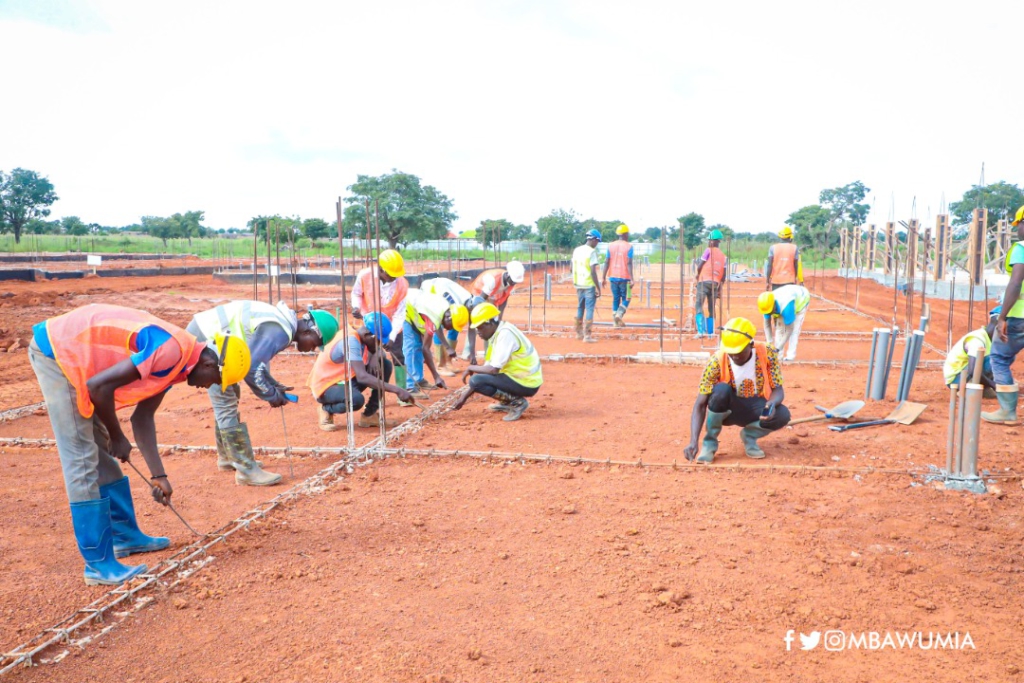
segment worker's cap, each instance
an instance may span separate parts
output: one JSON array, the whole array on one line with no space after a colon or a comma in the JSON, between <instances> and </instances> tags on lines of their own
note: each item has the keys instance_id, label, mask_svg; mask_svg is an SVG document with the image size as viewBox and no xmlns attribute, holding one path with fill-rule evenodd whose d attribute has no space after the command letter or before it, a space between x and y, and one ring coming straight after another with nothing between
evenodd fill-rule
<instances>
[{"instance_id":1,"label":"worker's cap","mask_svg":"<svg viewBox=\"0 0 1024 683\"><path fill-rule=\"evenodd\" d=\"M500 316L500 310L490 302L485 302L475 306L472 310L470 317L470 324L471 328L476 329L481 325Z\"/></svg>"},{"instance_id":2,"label":"worker's cap","mask_svg":"<svg viewBox=\"0 0 1024 683\"><path fill-rule=\"evenodd\" d=\"M379 312L371 312L363 316L363 326L375 337L382 342L386 342L390 337L392 330L392 325L390 319L386 316Z\"/></svg>"},{"instance_id":3,"label":"worker's cap","mask_svg":"<svg viewBox=\"0 0 1024 683\"><path fill-rule=\"evenodd\" d=\"M311 329L315 331L321 338L321 347L325 346L333 340L339 329L339 325L337 320L333 315L326 311L311 308L308 312L307 320Z\"/></svg>"},{"instance_id":4,"label":"worker's cap","mask_svg":"<svg viewBox=\"0 0 1024 683\"><path fill-rule=\"evenodd\" d=\"M716 229L711 231L709 238L711 240L723 240L723 234L720 230Z\"/></svg>"},{"instance_id":5,"label":"worker's cap","mask_svg":"<svg viewBox=\"0 0 1024 683\"><path fill-rule=\"evenodd\" d=\"M522 283L525 276L525 267L519 260L512 260L506 266L506 271L514 284Z\"/></svg>"},{"instance_id":6,"label":"worker's cap","mask_svg":"<svg viewBox=\"0 0 1024 683\"><path fill-rule=\"evenodd\" d=\"M793 237L793 229L789 226L785 226L777 232L778 236L783 239L789 239Z\"/></svg>"},{"instance_id":7,"label":"worker's cap","mask_svg":"<svg viewBox=\"0 0 1024 683\"><path fill-rule=\"evenodd\" d=\"M628 226L624 224L620 224L616 229L616 235L629 234L630 231Z\"/></svg>"},{"instance_id":8,"label":"worker's cap","mask_svg":"<svg viewBox=\"0 0 1024 683\"><path fill-rule=\"evenodd\" d=\"M217 354L219 367L221 375L221 386L222 390L234 385L241 381L249 372L251 365L251 358L250 351L244 339L230 334L217 332L213 339L207 342L207 346Z\"/></svg>"},{"instance_id":9,"label":"worker's cap","mask_svg":"<svg viewBox=\"0 0 1024 683\"><path fill-rule=\"evenodd\" d=\"M721 342L721 350L728 354L737 354L743 351L748 345L752 343L756 334L756 329L750 321L741 317L736 317L728 321L722 329Z\"/></svg>"},{"instance_id":10,"label":"worker's cap","mask_svg":"<svg viewBox=\"0 0 1024 683\"><path fill-rule=\"evenodd\" d=\"M601 241L601 233L595 229L591 229L586 232L586 239L596 239L597 241Z\"/></svg>"}]
</instances>

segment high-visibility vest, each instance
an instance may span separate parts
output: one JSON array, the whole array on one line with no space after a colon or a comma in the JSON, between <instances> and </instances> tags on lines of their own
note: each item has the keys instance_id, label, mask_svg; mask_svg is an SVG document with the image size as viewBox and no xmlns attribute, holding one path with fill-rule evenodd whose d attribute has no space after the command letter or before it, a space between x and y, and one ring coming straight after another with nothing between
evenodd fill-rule
<instances>
[{"instance_id":1,"label":"high-visibility vest","mask_svg":"<svg viewBox=\"0 0 1024 683\"><path fill-rule=\"evenodd\" d=\"M330 386L348 381L355 377L355 371L349 371L350 363L343 358L342 362L337 363L332 360L331 355L335 347L340 343L347 343L354 335L348 336L339 334L330 342L318 356L307 380L307 385L311 390L315 399L319 399ZM369 361L369 350L362 345L363 352L361 360L366 365Z\"/></svg>"},{"instance_id":2,"label":"high-visibility vest","mask_svg":"<svg viewBox=\"0 0 1024 683\"><path fill-rule=\"evenodd\" d=\"M792 284L797 281L796 263L797 247L792 243L785 242L774 244L772 248L772 272L771 281L773 285Z\"/></svg>"},{"instance_id":3,"label":"high-visibility vest","mask_svg":"<svg viewBox=\"0 0 1024 683\"><path fill-rule=\"evenodd\" d=\"M444 314L448 311L450 305L442 296L411 288L407 296L406 303L406 315L405 320L410 323L422 334L433 334L434 330L441 328ZM427 329L427 320L433 328Z\"/></svg>"},{"instance_id":4,"label":"high-visibility vest","mask_svg":"<svg viewBox=\"0 0 1024 683\"><path fill-rule=\"evenodd\" d=\"M289 339L293 338L296 330L293 322L281 309L264 302L241 300L231 302L197 314L192 318L207 340L213 339L216 333L229 333L248 342L257 328L262 324L271 323L279 325L288 335Z\"/></svg>"},{"instance_id":5,"label":"high-visibility vest","mask_svg":"<svg viewBox=\"0 0 1024 683\"><path fill-rule=\"evenodd\" d=\"M488 343L485 355L485 364L489 361L495 343L501 334L513 334L519 343L519 348L511 354L510 358L503 367L499 369L500 374L504 374L524 386L530 388L540 387L543 381L539 355L530 341L524 336L520 330L510 323L506 322L501 322Z\"/></svg>"},{"instance_id":6,"label":"high-visibility vest","mask_svg":"<svg viewBox=\"0 0 1024 683\"><path fill-rule=\"evenodd\" d=\"M1007 314L1007 317L1018 318L1024 318L1024 284L1022 284L1021 291L1017 301ZM1011 275L1013 267L1010 263L1010 259L1015 247L1019 247L1024 249L1024 242L1016 242L1007 253L1004 265L1005 271L1007 275Z\"/></svg>"},{"instance_id":7,"label":"high-visibility vest","mask_svg":"<svg viewBox=\"0 0 1024 683\"><path fill-rule=\"evenodd\" d=\"M420 289L425 292L442 296L451 305L466 305L468 301L472 296L468 290L455 282L447 278L432 278L421 282Z\"/></svg>"},{"instance_id":8,"label":"high-visibility vest","mask_svg":"<svg viewBox=\"0 0 1024 683\"><path fill-rule=\"evenodd\" d=\"M981 328L968 333L953 346L946 358L943 367L943 372L946 385L956 381L962 370L968 366L970 357L966 349L966 344L969 340L976 339L984 343L985 356L988 357L991 353L992 342L985 328Z\"/></svg>"},{"instance_id":9,"label":"high-visibility vest","mask_svg":"<svg viewBox=\"0 0 1024 683\"><path fill-rule=\"evenodd\" d=\"M781 316L786 307L792 302L794 305L794 314L798 314L806 309L809 304L811 299L810 294L806 287L794 284L780 287L772 292L775 302L774 315Z\"/></svg>"},{"instance_id":10,"label":"high-visibility vest","mask_svg":"<svg viewBox=\"0 0 1024 683\"><path fill-rule=\"evenodd\" d=\"M485 270L476 277L471 284L471 289L474 295L479 296L486 296L494 306L500 306L506 302L509 298L517 283L512 283L505 287L503 276L507 271L502 268L491 269ZM495 287L490 295L485 294L483 289L485 281L488 277L492 277L495 283Z\"/></svg>"},{"instance_id":11,"label":"high-visibility vest","mask_svg":"<svg viewBox=\"0 0 1024 683\"><path fill-rule=\"evenodd\" d=\"M724 276L727 258L721 250L716 247L707 247L710 253L709 258L701 269L699 279L700 282L720 282Z\"/></svg>"},{"instance_id":12,"label":"high-visibility vest","mask_svg":"<svg viewBox=\"0 0 1024 683\"><path fill-rule=\"evenodd\" d=\"M409 289L409 282L404 276L397 278L394 282L395 286L390 297L385 301L379 291L380 281L375 266L361 270L357 277L361 285L361 299L359 308L362 314L378 310L391 320L394 316L400 303L405 299ZM378 308L376 300L380 298L380 305Z\"/></svg>"},{"instance_id":13,"label":"high-visibility vest","mask_svg":"<svg viewBox=\"0 0 1024 683\"><path fill-rule=\"evenodd\" d=\"M48 320L46 324L46 331L56 361L68 380L76 390L78 411L84 418L92 418L94 408L86 382L100 372L130 358L136 333L146 327L155 326L169 333L180 349L181 355L175 366L162 377L151 375L117 388L114 394L115 409L134 405L163 392L172 385L187 379L182 370L195 365L202 348L193 335L144 311L109 304L92 304Z\"/></svg>"},{"instance_id":14,"label":"high-visibility vest","mask_svg":"<svg viewBox=\"0 0 1024 683\"><path fill-rule=\"evenodd\" d=\"M578 247L573 251L572 258L572 274L574 286L580 288L588 288L596 286L591 273L591 256L596 249L585 244Z\"/></svg>"},{"instance_id":15,"label":"high-visibility vest","mask_svg":"<svg viewBox=\"0 0 1024 683\"><path fill-rule=\"evenodd\" d=\"M630 262L629 253L633 246L626 240L616 240L608 245L608 276L611 278L621 279L625 280L630 278L629 266Z\"/></svg>"},{"instance_id":16,"label":"high-visibility vest","mask_svg":"<svg viewBox=\"0 0 1024 683\"><path fill-rule=\"evenodd\" d=\"M753 342L756 357L756 361L761 370L763 381L762 393L767 400L770 397L772 389L770 385L770 376L768 364L768 357L766 344L759 342ZM719 383L731 384L732 380L732 372L729 355L722 351L716 353L720 369Z\"/></svg>"}]
</instances>

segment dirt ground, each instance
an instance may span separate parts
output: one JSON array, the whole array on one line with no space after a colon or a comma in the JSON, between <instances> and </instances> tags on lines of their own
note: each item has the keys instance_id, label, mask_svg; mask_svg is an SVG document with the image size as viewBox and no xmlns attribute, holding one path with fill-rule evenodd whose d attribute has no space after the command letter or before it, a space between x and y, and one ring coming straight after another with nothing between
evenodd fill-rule
<instances>
[{"instance_id":1,"label":"dirt ground","mask_svg":"<svg viewBox=\"0 0 1024 683\"><path fill-rule=\"evenodd\" d=\"M493 464L471 458L411 457L372 464L319 495L303 498L216 549L214 562L115 630L59 662L13 671L16 680L68 681L111 676L127 681L334 681L937 680L1021 680L1024 615L1019 589L1024 557L1018 458L1019 430L981 425L981 467L998 474L986 496L946 491L917 477L861 469L921 471L944 464L948 394L937 369L920 369L910 398L930 405L915 424L834 433L819 422L788 428L763 440L771 470L749 468L735 429L726 429L716 465L694 469L596 464ZM505 424L476 399L400 442L408 448L534 453L659 465L681 462L700 367L645 365L602 359L544 363L545 384L522 420ZM51 447L5 445L0 450L0 651L7 652L105 592L83 585L56 453ZM130 303L183 326L194 312L252 291L200 276L0 284L0 347L28 341L31 324L88 302ZM214 466L215 454L166 450L178 510L201 531L215 529L281 491L237 486ZM658 329L634 330L648 339L606 338L618 331L599 327L599 344L570 340L575 298L568 284L559 284L545 311L538 277L531 314L526 291L513 297L506 316L533 334L539 353L620 355L659 350ZM801 360L867 360L870 338L865 335L818 339L811 332L865 332L892 319L892 293L862 280L857 313L815 298L798 355ZM787 651L785 635L829 631L970 633L974 647L957 650L801 651L799 638ZM786 366L786 403L797 417L863 394L864 366ZM213 445L212 412L202 391L177 386L158 414L159 441L166 445ZM0 354L0 411L41 400L23 348ZM319 432L308 392L300 390L300 404L284 409L290 446L342 446L345 434ZM180 521L150 501L131 472L140 521L146 532L170 536L176 548L192 541ZM285 446L280 416L243 391L242 411L257 445ZM323 454L288 461L264 454L265 466L294 484L332 462ZM51 438L49 419L42 411L0 424L0 437ZM290 354L274 361L276 377L301 388L313 358ZM755 299L763 284L732 285L729 314L756 318ZM649 309L636 297L626 321L649 323L659 318L657 282ZM702 350L702 341L667 327L663 350ZM301 287L299 300L333 307L336 292L327 287ZM846 281L823 277L809 287L841 303ZM934 303L929 342L945 350L947 324ZM884 417L895 405L890 401L868 404L857 418ZM679 299L678 277L666 285L666 302ZM967 306L958 303L954 320L958 338ZM173 551L130 558L152 565ZM358 444L376 437L375 430L356 430ZM610 301L602 296L599 319L609 320ZM799 470L800 465L845 468L835 471ZM392 415L419 413L394 406Z\"/></svg>"}]
</instances>

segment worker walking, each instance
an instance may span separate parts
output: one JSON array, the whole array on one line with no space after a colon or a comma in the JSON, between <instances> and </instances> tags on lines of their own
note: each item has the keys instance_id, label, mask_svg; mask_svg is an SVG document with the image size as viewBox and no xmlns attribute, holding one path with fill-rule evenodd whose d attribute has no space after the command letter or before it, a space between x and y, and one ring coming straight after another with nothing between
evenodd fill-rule
<instances>
[{"instance_id":1,"label":"worker walking","mask_svg":"<svg viewBox=\"0 0 1024 683\"><path fill-rule=\"evenodd\" d=\"M989 314L989 325L969 332L953 345L947 355L943 367L944 381L948 387L957 387L961 372L966 368L969 377L973 377L979 350L984 353L981 381L984 387L983 398L997 398L997 393L991 366L992 341L1002 306L996 306Z\"/></svg>"},{"instance_id":2,"label":"worker walking","mask_svg":"<svg viewBox=\"0 0 1024 683\"><path fill-rule=\"evenodd\" d=\"M519 329L512 324L500 320L500 311L492 304L485 302L476 306L471 313L471 324L487 343L483 365L472 364L462 374L463 383L469 382L469 389L454 406L452 410L459 410L474 393L480 393L498 400L496 404L489 406L489 410L507 413L503 421L517 421L529 406L527 398L535 395L542 384L543 380L539 355L533 345Z\"/></svg>"},{"instance_id":3,"label":"worker walking","mask_svg":"<svg viewBox=\"0 0 1024 683\"><path fill-rule=\"evenodd\" d=\"M472 295L468 290L449 278L439 277L423 280L420 285L420 290L443 297L451 305L459 304L466 307L467 311L472 309L476 304L485 301L482 297ZM443 352L442 330L436 330L434 338L434 342L440 352L438 356L438 373L448 378L457 374L447 368L449 355ZM456 348L460 331L453 328L446 332L448 344L452 349Z\"/></svg>"},{"instance_id":4,"label":"worker walking","mask_svg":"<svg viewBox=\"0 0 1024 683\"><path fill-rule=\"evenodd\" d=\"M757 333L753 324L745 318L732 318L722 329L720 350L711 356L703 374L691 415L691 440L683 451L687 460L709 463L713 462L719 446L719 436L724 425L742 427L740 435L747 456L756 459L765 458L765 453L757 443L760 438L785 426L790 422L790 411L782 404L784 400L781 367L775 347L754 340ZM698 454L698 441L705 422L707 430Z\"/></svg>"},{"instance_id":5,"label":"worker walking","mask_svg":"<svg viewBox=\"0 0 1024 683\"><path fill-rule=\"evenodd\" d=\"M231 334L245 340L250 350L252 363L244 379L253 393L274 408L282 407L287 403L286 390L290 389L274 379L270 372L269 363L277 354L295 344L299 352L309 352L330 342L338 332L338 323L332 314L321 310L310 310L299 317L283 301L274 306L264 302L242 300L230 302L195 315L186 330L200 341L210 340L218 334ZM218 456L217 467L222 470L235 472L235 481L237 485L267 486L279 483L282 478L279 474L263 471L261 462L254 460L252 444L247 426L240 418L239 403L242 389L237 385L224 389L214 384L208 391L216 422L215 429Z\"/></svg>"},{"instance_id":6,"label":"worker walking","mask_svg":"<svg viewBox=\"0 0 1024 683\"><path fill-rule=\"evenodd\" d=\"M144 311L114 305L92 304L34 325L28 351L29 361L38 380L54 434L69 502L77 545L85 563L84 578L87 585L117 585L147 570L145 565L125 566L116 559L132 554L161 550L170 546L169 538L148 536L139 529L128 479L117 461L127 462L133 447L123 431L115 410L135 405L130 421L135 441L150 471L154 500L168 505L173 491L158 450L154 416L169 388L184 381L190 386L205 388L217 384L226 388L238 382L249 370L249 352L243 339L219 334L207 344L199 343L193 335Z\"/></svg>"},{"instance_id":7,"label":"worker walking","mask_svg":"<svg viewBox=\"0 0 1024 683\"><path fill-rule=\"evenodd\" d=\"M442 296L411 288L406 299L406 316L403 322L403 353L407 371L406 388L414 399L429 399L426 390L436 388L447 389L445 382L438 372L431 350L431 345L436 331L454 330L461 331L469 323L469 312L463 304L450 304ZM456 353L446 336L441 336L441 352L454 359ZM430 369L434 383L427 382L424 377L424 363ZM409 405L403 401L401 405Z\"/></svg>"},{"instance_id":8,"label":"worker walking","mask_svg":"<svg viewBox=\"0 0 1024 683\"><path fill-rule=\"evenodd\" d=\"M364 315L359 329L347 335L337 335L320 353L306 382L318 404L319 428L324 431L334 431L340 428L332 422L334 416L365 407L357 425L361 427L380 427L380 403L381 391L395 394L399 400L412 401L409 391L388 383L394 366L383 351L383 343L390 337L391 321L381 313L373 312ZM397 425L399 420L386 417L385 426L389 428ZM365 400L363 393L368 388L372 390L369 400Z\"/></svg>"},{"instance_id":9,"label":"worker walking","mask_svg":"<svg viewBox=\"0 0 1024 683\"><path fill-rule=\"evenodd\" d=\"M608 258L605 263L602 278L602 285L608 284L610 277L611 285L614 327L625 327L623 319L631 299L631 290L633 278L633 248L629 241L629 227L623 224L616 229L617 239L608 246Z\"/></svg>"},{"instance_id":10,"label":"worker walking","mask_svg":"<svg viewBox=\"0 0 1024 683\"><path fill-rule=\"evenodd\" d=\"M707 248L699 260L696 277L697 281L696 298L696 324L698 338L704 335L715 336L715 308L716 302L720 296L727 272L727 257L719 247L723 235L720 230L716 229L711 231ZM707 316L704 315L704 301L707 301Z\"/></svg>"},{"instance_id":11,"label":"worker walking","mask_svg":"<svg viewBox=\"0 0 1024 683\"><path fill-rule=\"evenodd\" d=\"M525 278L525 267L519 260L511 260L504 269L498 268L484 270L474 279L469 288L471 293L483 301L493 303L503 315L509 299L518 284L522 283ZM462 357L476 364L476 332L471 327L467 336L467 343Z\"/></svg>"},{"instance_id":12,"label":"worker walking","mask_svg":"<svg viewBox=\"0 0 1024 683\"><path fill-rule=\"evenodd\" d=\"M1017 229L1017 240L1007 254L1004 268L1009 277L998 317L991 349L991 365L1000 409L993 412L982 412L981 417L987 422L1005 425L1016 425L1019 390L1011 371L1012 364L1024 346L1024 262L1024 206L1020 206L1010 224Z\"/></svg>"},{"instance_id":13,"label":"worker walking","mask_svg":"<svg viewBox=\"0 0 1024 683\"><path fill-rule=\"evenodd\" d=\"M757 305L763 316L767 343L773 345L781 355L785 349L784 361L795 361L799 336L811 299L809 291L801 285L785 285L771 292L762 292L758 298Z\"/></svg>"},{"instance_id":14,"label":"worker walking","mask_svg":"<svg viewBox=\"0 0 1024 683\"><path fill-rule=\"evenodd\" d=\"M601 287L597 269L601 259L596 247L601 240L601 235L598 230L592 229L586 232L586 240L584 244L575 248L571 258L572 277L578 300L578 307L575 319L575 328L576 338L591 343L596 342L592 335L592 328L596 299L601 296Z\"/></svg>"},{"instance_id":15,"label":"worker walking","mask_svg":"<svg viewBox=\"0 0 1024 683\"><path fill-rule=\"evenodd\" d=\"M381 312L392 321L391 337L387 345L395 361L395 373L397 384L404 385L406 381L406 372L402 349L403 344L400 338L403 330L406 313L406 299L410 286L405 276L404 259L397 250L387 249L379 253L377 268L368 267L361 270L358 274L351 293L352 316L358 321L363 314L375 311Z\"/></svg>"},{"instance_id":16,"label":"worker walking","mask_svg":"<svg viewBox=\"0 0 1024 683\"><path fill-rule=\"evenodd\" d=\"M791 227L785 226L777 233L782 241L771 246L768 253L766 273L766 290L769 291L786 285L803 283L803 274L799 249L793 242L793 231Z\"/></svg>"}]
</instances>

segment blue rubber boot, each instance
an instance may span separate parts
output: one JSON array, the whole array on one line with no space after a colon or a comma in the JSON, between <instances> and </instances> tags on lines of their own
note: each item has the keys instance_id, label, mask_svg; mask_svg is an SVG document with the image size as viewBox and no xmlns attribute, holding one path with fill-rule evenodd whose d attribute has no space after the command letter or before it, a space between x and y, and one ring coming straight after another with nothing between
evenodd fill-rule
<instances>
[{"instance_id":1,"label":"blue rubber boot","mask_svg":"<svg viewBox=\"0 0 1024 683\"><path fill-rule=\"evenodd\" d=\"M86 585L118 585L146 571L146 565L132 566L123 565L115 558L113 544L113 532L110 514L110 500L105 497L95 500L70 503L74 530L78 547L85 562L84 578Z\"/></svg>"},{"instance_id":2,"label":"blue rubber boot","mask_svg":"<svg viewBox=\"0 0 1024 683\"><path fill-rule=\"evenodd\" d=\"M706 332L708 336L714 336L716 332L715 329L715 322L714 318L708 317L710 318L706 318Z\"/></svg>"},{"instance_id":3,"label":"blue rubber boot","mask_svg":"<svg viewBox=\"0 0 1024 683\"><path fill-rule=\"evenodd\" d=\"M113 532L113 542L115 557L120 558L136 553L151 552L165 549L170 546L170 539L166 537L153 537L145 534L138 528L128 477L124 476L121 480L99 487L101 498L110 498L110 514Z\"/></svg>"},{"instance_id":4,"label":"blue rubber boot","mask_svg":"<svg viewBox=\"0 0 1024 683\"><path fill-rule=\"evenodd\" d=\"M703 313L696 313L696 322L697 334L698 338L703 337L705 329L705 319Z\"/></svg>"}]
</instances>

